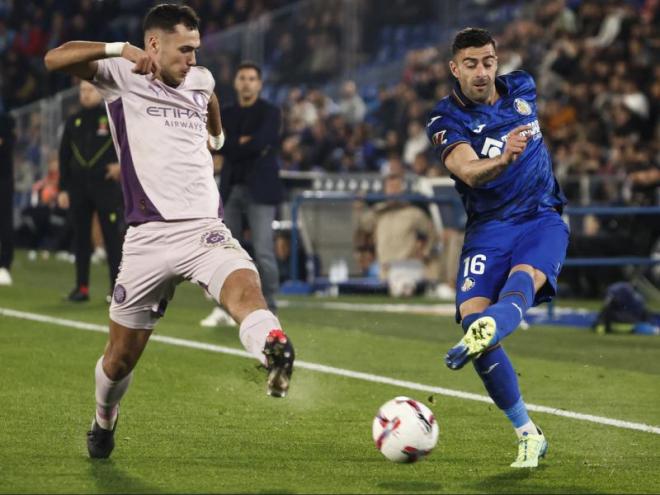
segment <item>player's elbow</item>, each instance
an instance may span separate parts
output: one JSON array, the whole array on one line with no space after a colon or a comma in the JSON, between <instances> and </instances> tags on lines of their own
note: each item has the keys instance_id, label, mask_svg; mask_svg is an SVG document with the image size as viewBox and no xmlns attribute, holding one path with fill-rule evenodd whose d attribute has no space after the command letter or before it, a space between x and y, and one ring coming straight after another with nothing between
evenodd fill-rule
<instances>
[{"instance_id":1,"label":"player's elbow","mask_svg":"<svg viewBox=\"0 0 660 495\"><path fill-rule=\"evenodd\" d=\"M44 56L44 63L47 70L50 71L58 70L63 68L65 64L63 62L64 53L67 49L71 42L66 42L61 45L55 48L50 49Z\"/></svg>"},{"instance_id":2,"label":"player's elbow","mask_svg":"<svg viewBox=\"0 0 660 495\"><path fill-rule=\"evenodd\" d=\"M450 168L450 172L468 186L472 188L476 187L480 185L478 176L470 171L466 170L461 167L457 171L456 169L452 170Z\"/></svg>"},{"instance_id":3,"label":"player's elbow","mask_svg":"<svg viewBox=\"0 0 660 495\"><path fill-rule=\"evenodd\" d=\"M53 65L52 54L52 50L50 50L45 54L44 59L44 64L47 71L51 71L54 70Z\"/></svg>"},{"instance_id":4,"label":"player's elbow","mask_svg":"<svg viewBox=\"0 0 660 495\"><path fill-rule=\"evenodd\" d=\"M458 176L460 180L470 187L473 188L477 185L475 180L473 176L468 175L466 175L462 177Z\"/></svg>"},{"instance_id":5,"label":"player's elbow","mask_svg":"<svg viewBox=\"0 0 660 495\"><path fill-rule=\"evenodd\" d=\"M58 50L60 50L60 46L49 50L44 57L44 63L48 72L53 71L59 69L58 58Z\"/></svg>"}]
</instances>

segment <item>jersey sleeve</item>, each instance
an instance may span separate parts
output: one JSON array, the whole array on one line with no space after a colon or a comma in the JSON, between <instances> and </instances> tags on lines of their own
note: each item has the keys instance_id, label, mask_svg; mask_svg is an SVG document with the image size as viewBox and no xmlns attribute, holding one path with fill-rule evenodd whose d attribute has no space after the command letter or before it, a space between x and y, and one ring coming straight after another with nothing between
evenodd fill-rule
<instances>
[{"instance_id":1,"label":"jersey sleeve","mask_svg":"<svg viewBox=\"0 0 660 495\"><path fill-rule=\"evenodd\" d=\"M510 76L514 78L515 84L515 92L516 96L525 97L529 99L536 99L536 85L533 76L525 71L521 70L510 72Z\"/></svg>"},{"instance_id":2,"label":"jersey sleeve","mask_svg":"<svg viewBox=\"0 0 660 495\"><path fill-rule=\"evenodd\" d=\"M97 61L97 71L92 81L106 101L111 102L120 97L127 87L131 76L136 76L132 72L133 63L122 57L115 57L111 58L101 59Z\"/></svg>"},{"instance_id":3,"label":"jersey sleeve","mask_svg":"<svg viewBox=\"0 0 660 495\"><path fill-rule=\"evenodd\" d=\"M461 143L465 143L470 144L470 140L464 128L456 120L449 116L438 112L433 112L430 117L426 127L426 131L435 153L443 164L450 151L456 146Z\"/></svg>"},{"instance_id":4,"label":"jersey sleeve","mask_svg":"<svg viewBox=\"0 0 660 495\"><path fill-rule=\"evenodd\" d=\"M206 75L207 81L207 86L209 94L213 93L215 86L215 80L212 74L209 70L204 67L202 67Z\"/></svg>"}]
</instances>

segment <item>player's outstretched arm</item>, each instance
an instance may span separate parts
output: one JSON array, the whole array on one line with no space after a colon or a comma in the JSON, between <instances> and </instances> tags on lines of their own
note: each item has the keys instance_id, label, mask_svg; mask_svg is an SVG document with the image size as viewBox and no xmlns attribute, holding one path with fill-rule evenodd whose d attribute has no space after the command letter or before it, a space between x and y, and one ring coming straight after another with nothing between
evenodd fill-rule
<instances>
[{"instance_id":1,"label":"player's outstretched arm","mask_svg":"<svg viewBox=\"0 0 660 495\"><path fill-rule=\"evenodd\" d=\"M100 42L70 41L56 48L49 50L44 57L44 62L47 70L50 71L60 70L81 78L87 80L91 80L96 73L97 67L96 60L101 59L106 57L105 48L106 44Z\"/></svg>"},{"instance_id":2,"label":"player's outstretched arm","mask_svg":"<svg viewBox=\"0 0 660 495\"><path fill-rule=\"evenodd\" d=\"M209 136L209 145L212 150L218 150L222 148L225 141L225 137L223 133L220 112L220 106L216 94L212 92L207 108L207 128Z\"/></svg>"},{"instance_id":3,"label":"player's outstretched arm","mask_svg":"<svg viewBox=\"0 0 660 495\"><path fill-rule=\"evenodd\" d=\"M111 43L80 41L69 41L56 48L49 50L44 57L45 65L48 71L60 70L86 80L91 80L97 72L97 60L112 57L121 56L135 63L134 72L139 74L158 73L159 67L153 56L149 55L143 50L128 43Z\"/></svg>"},{"instance_id":4,"label":"player's outstretched arm","mask_svg":"<svg viewBox=\"0 0 660 495\"><path fill-rule=\"evenodd\" d=\"M220 107L218 99L215 93L212 93L208 105L207 110L208 114L207 127L210 136L218 136L222 131L222 127L220 111Z\"/></svg>"},{"instance_id":5,"label":"player's outstretched arm","mask_svg":"<svg viewBox=\"0 0 660 495\"><path fill-rule=\"evenodd\" d=\"M530 125L523 125L515 128L509 134L502 154L493 158L480 159L474 149L468 143L460 143L454 149L450 151L444 162L449 171L471 187L479 187L499 176L525 149L529 136Z\"/></svg>"}]
</instances>

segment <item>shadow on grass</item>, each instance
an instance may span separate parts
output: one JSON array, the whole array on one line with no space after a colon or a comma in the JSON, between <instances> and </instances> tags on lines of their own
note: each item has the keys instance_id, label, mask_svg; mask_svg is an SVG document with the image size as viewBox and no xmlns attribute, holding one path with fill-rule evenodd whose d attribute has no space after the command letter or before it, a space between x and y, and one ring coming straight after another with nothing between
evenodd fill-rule
<instances>
[{"instance_id":1,"label":"shadow on grass","mask_svg":"<svg viewBox=\"0 0 660 495\"><path fill-rule=\"evenodd\" d=\"M597 493L593 487L583 487L570 485L568 479L565 484L558 485L556 480L550 482L547 478L539 479L537 483L533 478L539 478L541 474L550 467L542 464L538 468L532 469L513 469L494 475L484 477L474 484L470 485L470 488L481 492L502 493L547 493L551 490L566 493L576 494Z\"/></svg>"},{"instance_id":2,"label":"shadow on grass","mask_svg":"<svg viewBox=\"0 0 660 495\"><path fill-rule=\"evenodd\" d=\"M436 482L422 481L388 481L386 482L382 482L377 484L378 487L398 493L427 492L439 492L442 488L442 484Z\"/></svg>"},{"instance_id":3,"label":"shadow on grass","mask_svg":"<svg viewBox=\"0 0 660 495\"><path fill-rule=\"evenodd\" d=\"M128 473L126 470L115 465L112 459L89 459L89 468L91 476L96 484L99 493L156 493L161 492L155 486L144 482L143 480Z\"/></svg>"},{"instance_id":4,"label":"shadow on grass","mask_svg":"<svg viewBox=\"0 0 660 495\"><path fill-rule=\"evenodd\" d=\"M255 492L256 494L263 495L272 495L291 494L298 493L290 489L281 488L283 489L274 488L272 489L263 490Z\"/></svg>"}]
</instances>

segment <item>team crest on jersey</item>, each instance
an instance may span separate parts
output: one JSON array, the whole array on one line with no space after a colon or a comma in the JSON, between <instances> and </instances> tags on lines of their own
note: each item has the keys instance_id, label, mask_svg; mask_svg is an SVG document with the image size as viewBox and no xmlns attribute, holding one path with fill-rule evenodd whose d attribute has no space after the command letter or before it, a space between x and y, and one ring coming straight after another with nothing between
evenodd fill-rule
<instances>
[{"instance_id":1,"label":"team crest on jersey","mask_svg":"<svg viewBox=\"0 0 660 495\"><path fill-rule=\"evenodd\" d=\"M531 107L528 102L521 98L516 98L514 101L514 107L518 113L525 116L529 115L533 112L532 111Z\"/></svg>"},{"instance_id":2,"label":"team crest on jersey","mask_svg":"<svg viewBox=\"0 0 660 495\"><path fill-rule=\"evenodd\" d=\"M446 130L440 130L440 131L433 134L431 141L434 146L438 146L447 142L445 138Z\"/></svg>"},{"instance_id":3,"label":"team crest on jersey","mask_svg":"<svg viewBox=\"0 0 660 495\"><path fill-rule=\"evenodd\" d=\"M218 230L211 230L213 231L206 232L202 235L201 240L201 244L206 247L213 247L218 246L226 242L227 238L224 233Z\"/></svg>"},{"instance_id":4,"label":"team crest on jersey","mask_svg":"<svg viewBox=\"0 0 660 495\"><path fill-rule=\"evenodd\" d=\"M99 117L97 130L96 132L97 136L107 136L109 133L108 120L107 116L104 115Z\"/></svg>"},{"instance_id":5,"label":"team crest on jersey","mask_svg":"<svg viewBox=\"0 0 660 495\"><path fill-rule=\"evenodd\" d=\"M467 277L464 281L461 287L461 291L463 292L467 292L472 289L475 285L476 283L474 279L470 277Z\"/></svg>"},{"instance_id":6,"label":"team crest on jersey","mask_svg":"<svg viewBox=\"0 0 660 495\"><path fill-rule=\"evenodd\" d=\"M126 290L123 285L119 284L115 286L113 293L113 297L116 303L118 304L122 304L126 299L126 294L127 296Z\"/></svg>"},{"instance_id":7,"label":"team crest on jersey","mask_svg":"<svg viewBox=\"0 0 660 495\"><path fill-rule=\"evenodd\" d=\"M193 99L196 105L201 108L204 109L206 106L206 100L203 92L201 91L197 91L197 90L193 92Z\"/></svg>"}]
</instances>

